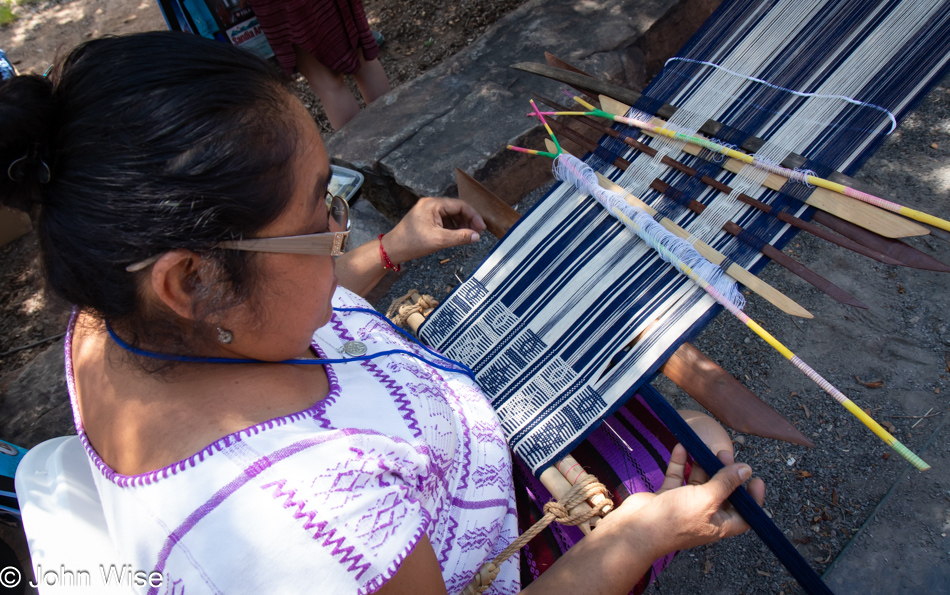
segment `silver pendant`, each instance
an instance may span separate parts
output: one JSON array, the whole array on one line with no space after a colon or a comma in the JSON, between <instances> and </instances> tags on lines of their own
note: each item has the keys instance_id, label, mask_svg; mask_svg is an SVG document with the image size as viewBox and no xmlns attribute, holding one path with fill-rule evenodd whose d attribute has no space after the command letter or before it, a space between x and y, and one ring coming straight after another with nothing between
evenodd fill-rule
<instances>
[{"instance_id":1,"label":"silver pendant","mask_svg":"<svg viewBox=\"0 0 950 595\"><path fill-rule=\"evenodd\" d=\"M357 341L348 341L341 346L340 352L350 356L361 356L367 353L367 349L364 343Z\"/></svg>"}]
</instances>

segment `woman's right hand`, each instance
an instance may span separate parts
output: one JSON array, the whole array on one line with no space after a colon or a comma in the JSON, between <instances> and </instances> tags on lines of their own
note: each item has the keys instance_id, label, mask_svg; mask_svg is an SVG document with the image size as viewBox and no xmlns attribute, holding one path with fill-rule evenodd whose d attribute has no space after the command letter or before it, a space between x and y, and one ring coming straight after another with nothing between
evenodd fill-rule
<instances>
[{"instance_id":1,"label":"woman's right hand","mask_svg":"<svg viewBox=\"0 0 950 595\"><path fill-rule=\"evenodd\" d=\"M720 451L719 458L726 466L711 479L694 464L687 483L685 478L686 450L678 444L673 451L664 482L656 493L637 493L626 498L618 508L597 522L596 528L582 539L524 591L525 593L558 594L626 594L649 569L655 560L674 551L690 548L744 532L749 527L728 502L727 497L752 475L749 465L734 463L729 451ZM756 478L749 483L749 491L760 504L764 501L764 483Z\"/></svg>"},{"instance_id":2,"label":"woman's right hand","mask_svg":"<svg viewBox=\"0 0 950 595\"><path fill-rule=\"evenodd\" d=\"M652 545L657 557L679 550L691 548L745 532L750 527L728 501L729 495L751 477L752 471L748 465L734 462L732 454L722 450L717 456L726 466L711 478L697 465L693 465L688 481L685 475L687 454L682 445L677 445L673 450L664 482L656 493L637 493L627 498L617 510L598 523L632 523L636 528L631 537L638 540L648 539ZM761 479L752 479L747 490L760 505L764 502L765 486Z\"/></svg>"}]
</instances>

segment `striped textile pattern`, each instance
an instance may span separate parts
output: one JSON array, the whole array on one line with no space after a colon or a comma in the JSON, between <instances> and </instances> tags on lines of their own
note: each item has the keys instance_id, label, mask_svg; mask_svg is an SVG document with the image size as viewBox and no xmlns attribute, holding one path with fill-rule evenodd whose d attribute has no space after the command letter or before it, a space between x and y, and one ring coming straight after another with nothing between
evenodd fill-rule
<instances>
[{"instance_id":1,"label":"striped textile pattern","mask_svg":"<svg viewBox=\"0 0 950 595\"><path fill-rule=\"evenodd\" d=\"M705 293L666 264L589 197L560 183L513 227L469 279L451 294L420 328L421 339L472 367L499 415L512 448L536 475L571 449L650 378L676 348L700 331L721 309ZM725 124L717 140L739 145L752 134L768 141L756 155L780 161L791 151L807 157L806 167L825 177L834 169L853 174L883 140L891 126L888 110L899 120L945 75L950 61L950 2L923 3L915 0L741 0L724 3L678 55L657 76L634 107L650 114L666 102L680 107L669 127L693 133L710 117ZM781 248L797 230L677 172L607 136L596 151L585 158L590 165L744 267L757 271L768 262L764 256L721 230L721 221L730 220L742 226L752 238ZM675 141L650 138L618 124L615 128L688 165L780 210L808 219L812 212L801 203L811 189L791 182L778 192L761 188L762 173L747 168L736 175L722 170L718 156L706 150L697 157L686 155ZM781 88L827 95L844 95L874 107L841 100L803 97ZM702 217L685 208L678 193L708 205ZM661 194L648 187L658 177L677 191ZM624 174L609 164L618 155L633 163ZM769 86L745 77L768 80Z\"/></svg>"},{"instance_id":2,"label":"striped textile pattern","mask_svg":"<svg viewBox=\"0 0 950 595\"><path fill-rule=\"evenodd\" d=\"M615 505L619 504L633 493L654 492L662 485L671 451L678 441L641 398L634 396L610 418L598 427L572 454L583 468L601 481L607 489ZM584 536L577 527L552 523L538 536L530 541L521 551L521 588L526 588ZM515 489L519 514L519 531L523 533L543 516L543 506L554 498L524 464L516 459L514 463ZM630 593L639 595L653 582L673 559L671 554L657 559ZM687 473L691 467L687 461Z\"/></svg>"}]
</instances>

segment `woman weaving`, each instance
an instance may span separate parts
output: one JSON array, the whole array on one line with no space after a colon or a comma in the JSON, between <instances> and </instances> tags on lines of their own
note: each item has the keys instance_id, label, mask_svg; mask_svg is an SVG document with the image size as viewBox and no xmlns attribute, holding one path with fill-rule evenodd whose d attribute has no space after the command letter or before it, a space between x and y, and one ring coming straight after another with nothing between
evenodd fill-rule
<instances>
[{"instance_id":1,"label":"woman weaving","mask_svg":"<svg viewBox=\"0 0 950 595\"><path fill-rule=\"evenodd\" d=\"M511 463L497 419L475 384L454 366L398 335L360 299L391 266L438 250L475 241L485 224L467 205L451 199L422 199L392 231L335 259L346 230L346 206L326 193L331 169L313 119L268 65L229 46L186 35L152 33L92 41L74 50L50 79L23 75L0 87L0 158L7 168L0 185L3 204L38 212L37 229L50 288L77 307L66 340L66 370L77 430L86 448L116 548L167 577L161 593L316 592L442 593L459 591L482 565L518 536ZM661 555L743 532L747 526L723 500L752 473L746 465L730 464L709 481L698 469L686 478L686 452L676 446L660 490L632 495L526 590L549 593L627 593ZM516 558L504 564L489 592L512 593L521 589ZM765 493L761 480L749 484L759 502ZM365 346L369 359L360 358L348 346Z\"/></svg>"}]
</instances>

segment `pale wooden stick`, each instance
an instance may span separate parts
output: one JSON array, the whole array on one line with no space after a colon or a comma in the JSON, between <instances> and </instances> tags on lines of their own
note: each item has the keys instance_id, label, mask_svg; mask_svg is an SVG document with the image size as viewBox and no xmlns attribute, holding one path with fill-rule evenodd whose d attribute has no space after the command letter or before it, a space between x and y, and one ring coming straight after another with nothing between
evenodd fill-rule
<instances>
[{"instance_id":1,"label":"pale wooden stick","mask_svg":"<svg viewBox=\"0 0 950 595\"><path fill-rule=\"evenodd\" d=\"M556 500L560 501L571 490L573 486L555 466L546 469L539 478L542 484L551 494ZM571 515L592 510L592 508L585 502L584 502L570 509ZM591 530L590 521L577 525L584 535L589 534Z\"/></svg>"},{"instance_id":2,"label":"pale wooden stick","mask_svg":"<svg viewBox=\"0 0 950 595\"><path fill-rule=\"evenodd\" d=\"M576 460L572 455L568 454L559 462L554 466L567 480L573 486L585 478L590 476ZM597 494L592 497L590 502L595 508L600 506L608 500L600 494ZM608 504L601 509L604 516L612 510L612 506Z\"/></svg>"}]
</instances>

